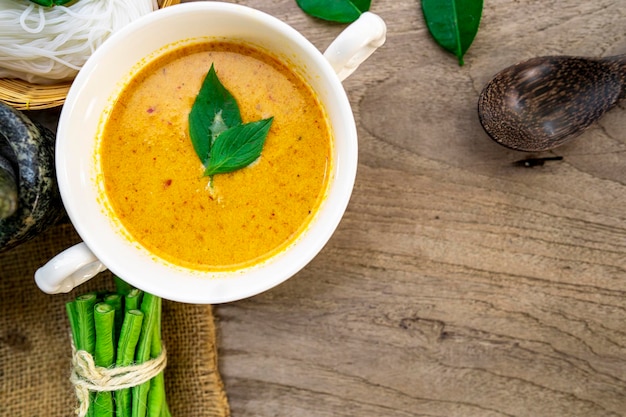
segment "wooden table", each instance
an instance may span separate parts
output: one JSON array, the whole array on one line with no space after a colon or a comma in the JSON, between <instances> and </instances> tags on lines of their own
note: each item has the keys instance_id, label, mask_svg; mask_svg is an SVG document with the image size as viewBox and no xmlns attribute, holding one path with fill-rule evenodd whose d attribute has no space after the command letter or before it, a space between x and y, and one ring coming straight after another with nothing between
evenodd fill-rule
<instances>
[{"instance_id":1,"label":"wooden table","mask_svg":"<svg viewBox=\"0 0 626 417\"><path fill-rule=\"evenodd\" d=\"M220 337L220 365L234 417L390 416L493 417L499 416L601 417L626 416L626 108L617 107L573 143L540 155L509 151L491 141L478 123L476 101L484 84L499 70L525 58L553 54L604 56L626 52L626 4L618 0L579 1L575 0L486 0L480 30L461 67L431 40L417 0L373 0L371 10L388 22L388 42L344 82L358 124L360 161L353 197L339 229L319 256L296 276L276 288L247 300L216 307ZM323 50L344 27L309 18L290 0L235 0L275 15L293 26ZM565 159L531 169L514 165L519 159L559 155Z\"/></svg>"}]
</instances>

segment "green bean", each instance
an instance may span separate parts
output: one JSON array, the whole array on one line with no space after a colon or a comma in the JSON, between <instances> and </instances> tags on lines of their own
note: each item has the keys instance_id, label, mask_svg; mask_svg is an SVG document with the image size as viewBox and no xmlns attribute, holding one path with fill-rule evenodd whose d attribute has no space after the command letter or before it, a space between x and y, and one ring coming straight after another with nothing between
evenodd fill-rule
<instances>
[{"instance_id":1,"label":"green bean","mask_svg":"<svg viewBox=\"0 0 626 417\"><path fill-rule=\"evenodd\" d=\"M147 399L147 413L146 413L148 417L160 417L164 403L164 396L165 388L163 371L149 381L149 387Z\"/></svg>"},{"instance_id":2,"label":"green bean","mask_svg":"<svg viewBox=\"0 0 626 417\"><path fill-rule=\"evenodd\" d=\"M114 327L114 341L118 337L121 331L121 327L123 323L124 318L123 305L123 298L120 294L116 293L112 293L104 296L103 301L108 304L112 306L115 312Z\"/></svg>"},{"instance_id":3,"label":"green bean","mask_svg":"<svg viewBox=\"0 0 626 417\"><path fill-rule=\"evenodd\" d=\"M119 295L125 296L129 294L129 293L133 288L132 286L117 276L114 276L114 280L116 288L116 293L121 294Z\"/></svg>"},{"instance_id":4,"label":"green bean","mask_svg":"<svg viewBox=\"0 0 626 417\"><path fill-rule=\"evenodd\" d=\"M140 339L137 348L135 359L136 364L140 364L150 359L155 325L158 324L158 319L161 302L161 298L145 292L141 305L141 309L144 314L144 319ZM132 417L145 417L147 410L147 398L150 387L150 381L148 381L132 388Z\"/></svg>"},{"instance_id":5,"label":"green bean","mask_svg":"<svg viewBox=\"0 0 626 417\"><path fill-rule=\"evenodd\" d=\"M94 307L97 301L97 296L94 292L80 296L66 305L66 309L69 315L70 324L75 347L77 351L82 350L93 356L95 355L95 338ZM89 417L93 417L93 406L90 405L87 415ZM90 404L92 404L93 395L90 392Z\"/></svg>"},{"instance_id":6,"label":"green bean","mask_svg":"<svg viewBox=\"0 0 626 417\"><path fill-rule=\"evenodd\" d=\"M103 367L111 367L114 363L115 351L114 342L115 308L106 302L97 303L94 309L95 337L95 365ZM111 392L105 391L96 393L93 406L94 412L94 417L113 417L113 397Z\"/></svg>"},{"instance_id":7,"label":"green bean","mask_svg":"<svg viewBox=\"0 0 626 417\"><path fill-rule=\"evenodd\" d=\"M95 363L97 366L108 367L113 366L115 359L114 335L113 328L114 330L115 311L114 307L109 304L104 302L100 302L94 306L94 320L96 341L95 346Z\"/></svg>"},{"instance_id":8,"label":"green bean","mask_svg":"<svg viewBox=\"0 0 626 417\"><path fill-rule=\"evenodd\" d=\"M94 312L94 307L97 301L97 296L93 293L89 293L76 298L74 302L77 316L78 328L78 337L75 341L76 349L85 351L92 355L95 355L95 335Z\"/></svg>"},{"instance_id":9,"label":"green bean","mask_svg":"<svg viewBox=\"0 0 626 417\"><path fill-rule=\"evenodd\" d=\"M147 417L162 417L164 410L168 413L166 400L164 376L163 371L150 381L150 387L148 393L148 399L147 401L148 407ZM151 357L156 358L162 354L161 320L162 314L162 300L159 300L156 315L152 337L151 346Z\"/></svg>"},{"instance_id":10,"label":"green bean","mask_svg":"<svg viewBox=\"0 0 626 417\"><path fill-rule=\"evenodd\" d=\"M76 347L77 341L79 337L79 331L78 314L76 310L76 305L74 299L73 301L67 302L65 306L67 315L69 320L72 340L73 345Z\"/></svg>"},{"instance_id":11,"label":"green bean","mask_svg":"<svg viewBox=\"0 0 626 417\"><path fill-rule=\"evenodd\" d=\"M161 416L159 417L171 417L171 415L167 401L166 402L164 398L163 406L161 410Z\"/></svg>"},{"instance_id":12,"label":"green bean","mask_svg":"<svg viewBox=\"0 0 626 417\"><path fill-rule=\"evenodd\" d=\"M117 353L116 366L128 366L134 362L135 350L141 333L144 314L139 310L133 309L125 312L125 317L120 334ZM117 417L130 417L132 409L131 398L131 388L115 391L115 408Z\"/></svg>"},{"instance_id":13,"label":"green bean","mask_svg":"<svg viewBox=\"0 0 626 417\"><path fill-rule=\"evenodd\" d=\"M125 297L125 311L134 309L139 310L141 305L141 302L143 297L143 293L140 289L133 288Z\"/></svg>"}]
</instances>

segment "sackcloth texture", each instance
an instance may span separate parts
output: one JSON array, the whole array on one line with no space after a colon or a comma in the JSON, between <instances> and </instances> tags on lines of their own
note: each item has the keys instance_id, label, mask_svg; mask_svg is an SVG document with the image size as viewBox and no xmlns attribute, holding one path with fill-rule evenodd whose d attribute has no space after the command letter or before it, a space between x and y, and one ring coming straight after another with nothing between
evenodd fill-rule
<instances>
[{"instance_id":1,"label":"sackcloth texture","mask_svg":"<svg viewBox=\"0 0 626 417\"><path fill-rule=\"evenodd\" d=\"M105 272L67 294L49 295L40 291L33 280L34 272L55 254L81 240L70 224L61 224L51 228L32 240L0 254L0 417L66 417L73 416L78 404L70 381L71 351L69 323L65 311L65 303L79 295L95 290L114 289L113 280L109 272ZM215 319L211 306L176 303L164 300L162 322L163 343L167 350L168 362L165 372L167 400L173 417L230 417L228 401L218 369Z\"/></svg>"}]
</instances>

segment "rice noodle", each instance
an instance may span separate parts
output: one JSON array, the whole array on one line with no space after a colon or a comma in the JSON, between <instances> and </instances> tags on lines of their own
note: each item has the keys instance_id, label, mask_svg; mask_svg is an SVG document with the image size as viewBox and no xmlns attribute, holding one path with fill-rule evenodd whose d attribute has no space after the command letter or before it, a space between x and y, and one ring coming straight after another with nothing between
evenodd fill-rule
<instances>
[{"instance_id":1,"label":"rice noodle","mask_svg":"<svg viewBox=\"0 0 626 417\"><path fill-rule=\"evenodd\" d=\"M159 8L155 0L79 0L67 6L56 6L48 8L23 0L0 0L0 78L18 78L32 83L49 84L73 79L78 71L89 57L111 34L132 21Z\"/></svg>"}]
</instances>

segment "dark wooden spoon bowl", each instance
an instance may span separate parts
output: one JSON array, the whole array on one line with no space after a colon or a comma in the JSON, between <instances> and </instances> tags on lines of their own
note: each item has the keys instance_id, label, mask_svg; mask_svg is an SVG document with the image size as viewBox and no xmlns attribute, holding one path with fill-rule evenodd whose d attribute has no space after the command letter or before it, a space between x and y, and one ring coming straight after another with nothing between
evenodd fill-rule
<instances>
[{"instance_id":1,"label":"dark wooden spoon bowl","mask_svg":"<svg viewBox=\"0 0 626 417\"><path fill-rule=\"evenodd\" d=\"M478 111L480 122L490 137L499 144L515 150L534 152L549 150L559 146L576 137L596 121L623 98L626 73L626 55L597 59L579 57L557 56L537 57L509 67L498 73L484 88L480 94L478 102Z\"/></svg>"}]
</instances>

